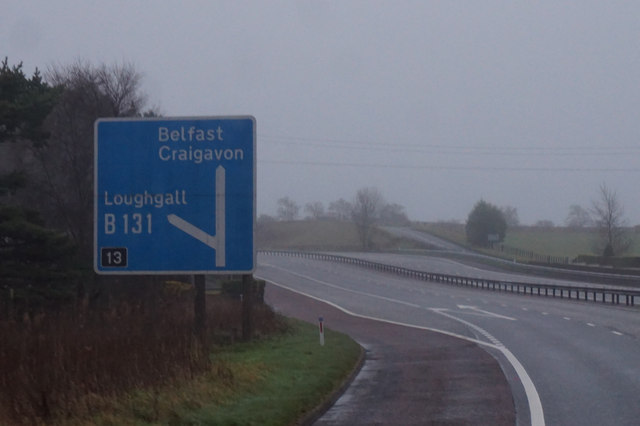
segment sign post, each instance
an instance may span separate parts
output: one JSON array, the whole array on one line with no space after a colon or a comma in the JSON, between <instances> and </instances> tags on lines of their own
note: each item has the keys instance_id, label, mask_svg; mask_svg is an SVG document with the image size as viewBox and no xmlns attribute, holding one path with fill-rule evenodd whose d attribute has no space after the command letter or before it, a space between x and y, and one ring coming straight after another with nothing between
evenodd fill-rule
<instances>
[{"instance_id":1,"label":"sign post","mask_svg":"<svg viewBox=\"0 0 640 426\"><path fill-rule=\"evenodd\" d=\"M229 117L139 118L99 119L95 125L95 153L94 270L100 274L251 274L255 268L255 247L254 243L256 182L256 132L255 119L250 116Z\"/></svg>"}]
</instances>

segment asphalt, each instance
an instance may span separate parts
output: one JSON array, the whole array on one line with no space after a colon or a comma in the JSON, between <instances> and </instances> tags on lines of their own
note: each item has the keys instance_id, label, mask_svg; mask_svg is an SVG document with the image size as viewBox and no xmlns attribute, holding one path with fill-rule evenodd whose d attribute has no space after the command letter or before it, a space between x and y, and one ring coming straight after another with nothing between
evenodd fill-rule
<instances>
[{"instance_id":1,"label":"asphalt","mask_svg":"<svg viewBox=\"0 0 640 426\"><path fill-rule=\"evenodd\" d=\"M312 419L306 419L307 423L317 425L488 425L495 426L516 424L516 414L511 389L496 359L476 344L436 333L351 316L327 304L298 294L268 283L265 290L265 300L279 312L285 315L316 323L319 316L323 317L325 327L348 334L365 348L365 360L360 371L341 396L337 395L331 401L335 403L319 407Z\"/></svg>"}]
</instances>

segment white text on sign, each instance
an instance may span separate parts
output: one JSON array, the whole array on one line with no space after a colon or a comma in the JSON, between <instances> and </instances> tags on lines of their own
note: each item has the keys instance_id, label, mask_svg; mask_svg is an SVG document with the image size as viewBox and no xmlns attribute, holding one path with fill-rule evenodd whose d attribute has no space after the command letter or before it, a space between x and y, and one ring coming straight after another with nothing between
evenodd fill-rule
<instances>
[{"instance_id":1,"label":"white text on sign","mask_svg":"<svg viewBox=\"0 0 640 426\"><path fill-rule=\"evenodd\" d=\"M217 128L201 128L194 126L182 126L172 129L168 127L159 126L158 129L158 141L165 144L161 146L158 150L158 155L159 159L166 162L173 161L188 161L197 164L214 161L239 161L244 160L244 150L238 148L234 149L219 147L210 147L202 146L203 143L220 142L224 141L222 126L217 126ZM191 145L175 147L165 143L174 142L201 143L195 147Z\"/></svg>"},{"instance_id":2,"label":"white text on sign","mask_svg":"<svg viewBox=\"0 0 640 426\"><path fill-rule=\"evenodd\" d=\"M162 193L149 193L146 189L143 193L129 194L111 194L107 191L104 191L104 206L131 206L137 208L142 208L146 206L152 206L158 208L162 208L167 205L187 205L186 190L176 190L172 192Z\"/></svg>"},{"instance_id":3,"label":"white text on sign","mask_svg":"<svg viewBox=\"0 0 640 426\"><path fill-rule=\"evenodd\" d=\"M219 126L215 129L202 129L191 126L185 129L182 125L178 130L171 130L166 127L158 127L158 140L161 142L166 142L170 141L177 142L192 142L197 141L201 142L208 141L223 141L223 129Z\"/></svg>"}]
</instances>

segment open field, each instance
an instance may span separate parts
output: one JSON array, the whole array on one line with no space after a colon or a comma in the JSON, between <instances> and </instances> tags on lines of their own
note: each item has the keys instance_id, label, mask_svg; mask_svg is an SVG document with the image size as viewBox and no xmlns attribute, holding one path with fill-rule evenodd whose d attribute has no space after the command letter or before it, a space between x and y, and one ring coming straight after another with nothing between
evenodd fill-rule
<instances>
[{"instance_id":1,"label":"open field","mask_svg":"<svg viewBox=\"0 0 640 426\"><path fill-rule=\"evenodd\" d=\"M256 237L258 249L344 251L357 251L362 249L355 226L352 222L338 221L321 221L306 220L286 222L268 222L259 224ZM530 227L509 228L503 245L544 255L573 258L579 255L594 254L594 247L598 237L595 229L577 229L561 227L550 228ZM467 245L464 224L446 223L420 223L415 225L416 229L425 231L462 245ZM375 230L373 236L374 250L389 250L423 248L414 242L393 236L381 230ZM634 241L628 256L640 256L640 231L630 227L629 233Z\"/></svg>"},{"instance_id":2,"label":"open field","mask_svg":"<svg viewBox=\"0 0 640 426\"><path fill-rule=\"evenodd\" d=\"M533 261L563 263L567 261L572 262L578 255L595 255L598 239L597 230L590 228L580 229L561 227L548 228L538 227L517 227L508 229L505 241L501 244L496 246L496 250L484 249L476 249L490 255L527 262ZM325 221L304 220L287 222L265 222L259 224L256 238L258 249L328 251L362 251L355 225L351 222L329 220ZM428 232L463 246L467 246L464 224L439 222L437 223L417 223L413 225L415 229ZM373 234L373 251L409 250L426 248L415 242L394 236L377 228ZM631 238L632 244L629 252L624 254L628 258L640 255L640 227L628 228L628 234ZM498 249L504 245L504 252Z\"/></svg>"},{"instance_id":3,"label":"open field","mask_svg":"<svg viewBox=\"0 0 640 426\"><path fill-rule=\"evenodd\" d=\"M508 231L504 244L509 246L526 250L545 255L568 257L572 259L581 254L593 254L594 246L596 237L593 232L582 230L575 230L563 228L548 229L544 228L516 228Z\"/></svg>"},{"instance_id":4,"label":"open field","mask_svg":"<svg viewBox=\"0 0 640 426\"><path fill-rule=\"evenodd\" d=\"M504 245L536 253L542 255L565 257L572 259L579 255L587 255L594 254L594 247L598 237L596 230L588 228L582 229L577 229L562 227L547 228L533 227L517 227L508 229ZM438 223L421 223L416 228L429 232L462 245L466 244L464 224ZM625 255L634 256L640 256L640 233L634 228L630 228L629 233L633 240L630 251Z\"/></svg>"},{"instance_id":5,"label":"open field","mask_svg":"<svg viewBox=\"0 0 640 426\"><path fill-rule=\"evenodd\" d=\"M337 251L357 251L362 249L355 224L352 222L332 220L304 220L283 222L278 221L258 223L256 235L256 243L259 249ZM396 237L378 229L374 229L372 238L374 250L412 249L412 248L423 248L413 241Z\"/></svg>"}]
</instances>

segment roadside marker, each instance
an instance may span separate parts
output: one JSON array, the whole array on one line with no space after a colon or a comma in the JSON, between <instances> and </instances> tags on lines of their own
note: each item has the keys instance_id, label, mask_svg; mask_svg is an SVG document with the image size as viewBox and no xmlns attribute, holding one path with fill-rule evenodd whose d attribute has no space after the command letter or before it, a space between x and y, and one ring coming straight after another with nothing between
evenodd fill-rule
<instances>
[{"instance_id":1,"label":"roadside marker","mask_svg":"<svg viewBox=\"0 0 640 426\"><path fill-rule=\"evenodd\" d=\"M323 346L324 346L325 342L324 337L323 318L321 315L318 320L319 322L319 333L320 345Z\"/></svg>"}]
</instances>

